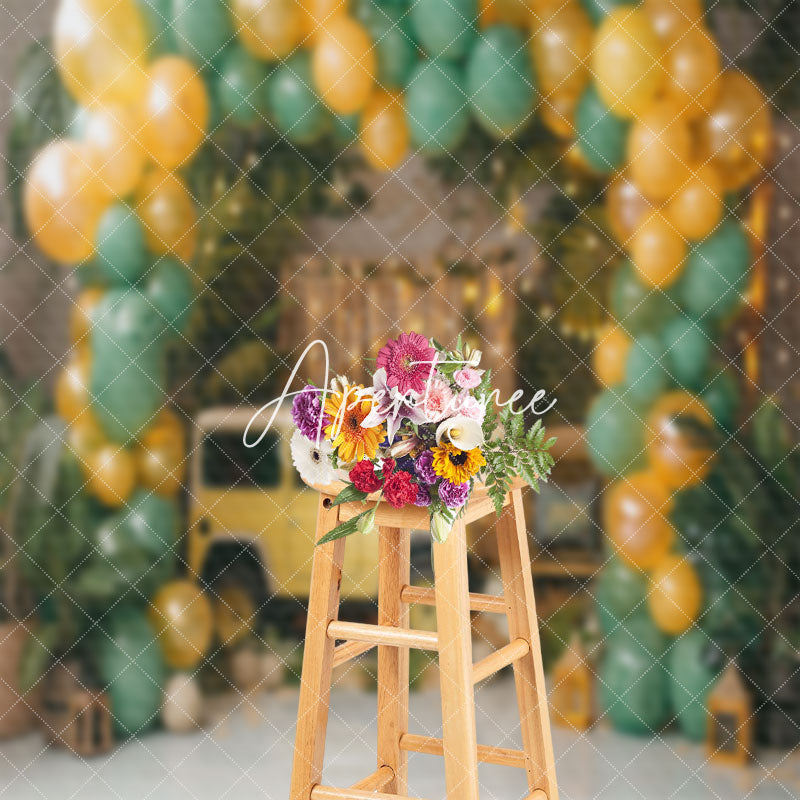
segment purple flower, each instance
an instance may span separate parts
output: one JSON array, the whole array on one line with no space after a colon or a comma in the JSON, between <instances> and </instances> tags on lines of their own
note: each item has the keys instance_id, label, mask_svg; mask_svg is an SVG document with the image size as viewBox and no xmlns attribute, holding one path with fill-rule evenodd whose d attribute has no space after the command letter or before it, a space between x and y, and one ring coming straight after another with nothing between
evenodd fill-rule
<instances>
[{"instance_id":1,"label":"purple flower","mask_svg":"<svg viewBox=\"0 0 800 800\"><path fill-rule=\"evenodd\" d=\"M433 455L432 451L428 449L423 451L415 460L414 469L419 479L424 483L428 485L434 484L438 478L433 469Z\"/></svg>"},{"instance_id":2,"label":"purple flower","mask_svg":"<svg viewBox=\"0 0 800 800\"><path fill-rule=\"evenodd\" d=\"M431 497L428 488L419 484L417 486L417 496L414 502L414 505L420 507L427 507L431 505Z\"/></svg>"},{"instance_id":3,"label":"purple flower","mask_svg":"<svg viewBox=\"0 0 800 800\"><path fill-rule=\"evenodd\" d=\"M330 423L330 417L322 412L321 399L321 390L308 384L299 394L295 395L292 405L291 415L296 426L307 439L317 441L318 433L322 439L321 431ZM323 419L320 427L320 418Z\"/></svg>"},{"instance_id":4,"label":"purple flower","mask_svg":"<svg viewBox=\"0 0 800 800\"><path fill-rule=\"evenodd\" d=\"M470 486L469 482L459 483L453 483L443 479L438 488L439 496L447 507L452 509L462 507L469 496Z\"/></svg>"}]
</instances>

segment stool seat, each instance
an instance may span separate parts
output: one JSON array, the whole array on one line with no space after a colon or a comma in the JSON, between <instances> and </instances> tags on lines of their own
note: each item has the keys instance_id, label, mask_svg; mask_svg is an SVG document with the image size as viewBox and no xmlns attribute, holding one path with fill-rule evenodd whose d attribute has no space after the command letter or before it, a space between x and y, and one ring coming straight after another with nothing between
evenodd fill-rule
<instances>
[{"instance_id":1,"label":"stool seat","mask_svg":"<svg viewBox=\"0 0 800 800\"><path fill-rule=\"evenodd\" d=\"M408 800L408 752L418 752L443 756L448 800L479 800L478 761L525 769L529 790L526 800L557 800L557 787L522 498L523 481L516 478L506 496L496 526L503 596L470 593L468 585L466 524L496 512L484 484L475 484L468 505L445 542L432 541L434 588L410 585L410 530L430 528L428 509L412 506L396 509L374 494L362 502L332 503L346 483L311 487L320 492L316 540L373 505L378 528L379 586L377 625L339 620L339 589L347 536L317 545L314 551L290 793L290 800ZM378 651L378 735L376 771L347 789L322 784L325 740L333 669L376 647ZM477 743L473 686L507 666L513 667L520 717L521 751ZM442 738L428 737L409 731L408 694L410 648L438 652L442 705ZM474 664L472 658L471 611L507 615L510 642ZM409 627L409 607L415 603L436 606L437 632L414 630Z\"/></svg>"},{"instance_id":2,"label":"stool seat","mask_svg":"<svg viewBox=\"0 0 800 800\"><path fill-rule=\"evenodd\" d=\"M339 522L344 522L372 507L376 507L375 524L379 526L395 527L408 527L416 530L429 528L429 509L409 505L401 509L395 509L385 500L380 498L380 492L375 492L367 496L364 502L359 501L344 503L339 506ZM494 511L494 506L484 482L475 481L463 517L465 524L478 520ZM334 482L329 484L321 485L306 483L310 487L329 500L328 503L349 485L343 482ZM516 476L512 481L509 493L506 498L505 505L510 502L510 492L527 486L526 482Z\"/></svg>"}]
</instances>

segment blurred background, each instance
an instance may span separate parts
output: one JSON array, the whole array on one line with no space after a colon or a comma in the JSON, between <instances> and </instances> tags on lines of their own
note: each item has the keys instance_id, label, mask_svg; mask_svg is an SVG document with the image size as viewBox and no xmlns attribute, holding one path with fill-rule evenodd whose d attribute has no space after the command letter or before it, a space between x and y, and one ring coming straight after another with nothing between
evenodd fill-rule
<instances>
[{"instance_id":1,"label":"blurred background","mask_svg":"<svg viewBox=\"0 0 800 800\"><path fill-rule=\"evenodd\" d=\"M255 409L280 394L299 355L314 338L327 342L333 371L360 380L384 340L413 329L451 346L459 335L482 352L503 397L543 389L558 402L544 420L558 440L552 481L524 497L562 798L779 798L800 796L800 635L798 247L800 4L782 0L422 0L4 0L0 12L0 131L6 178L0 222L0 797L287 797L317 499L297 478L288 452L291 421L283 414L258 449L244 448L242 434ZM375 768L375 652L338 669L332 698L326 782L345 786ZM350 540L343 579L343 618L375 622L378 607L375 533ZM513 680L503 672L476 690L481 742L519 747ZM432 654L411 653L411 730L435 735L440 724L437 662ZM491 525L470 529L470 581L476 591L502 593ZM442 764L428 755L411 758L411 788L422 797L443 796ZM481 767L483 797L522 798L525 777L502 767ZM508 642L508 630L491 614L474 615L475 659ZM413 583L431 582L430 539L423 531L413 536ZM324 360L317 350L305 361L293 390L324 379ZM412 627L436 629L433 609L414 605Z\"/></svg>"}]
</instances>

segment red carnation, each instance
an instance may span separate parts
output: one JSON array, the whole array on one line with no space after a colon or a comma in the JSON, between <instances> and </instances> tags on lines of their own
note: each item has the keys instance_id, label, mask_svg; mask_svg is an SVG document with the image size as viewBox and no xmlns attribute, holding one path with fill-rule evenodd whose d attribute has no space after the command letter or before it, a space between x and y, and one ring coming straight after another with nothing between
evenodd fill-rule
<instances>
[{"instance_id":1,"label":"red carnation","mask_svg":"<svg viewBox=\"0 0 800 800\"><path fill-rule=\"evenodd\" d=\"M397 509L404 507L404 506L415 502L417 495L417 486L412 480L411 474L405 471L398 471L386 479L384 487L384 497L390 505Z\"/></svg>"},{"instance_id":2,"label":"red carnation","mask_svg":"<svg viewBox=\"0 0 800 800\"><path fill-rule=\"evenodd\" d=\"M379 490L382 483L380 478L376 474L374 470L374 466L371 461L364 459L357 463L349 472L349 478L358 490L363 492L370 493Z\"/></svg>"},{"instance_id":3,"label":"red carnation","mask_svg":"<svg viewBox=\"0 0 800 800\"><path fill-rule=\"evenodd\" d=\"M384 478L388 478L394 471L396 466L396 461L392 458L387 458L383 460L382 469L382 473Z\"/></svg>"}]
</instances>

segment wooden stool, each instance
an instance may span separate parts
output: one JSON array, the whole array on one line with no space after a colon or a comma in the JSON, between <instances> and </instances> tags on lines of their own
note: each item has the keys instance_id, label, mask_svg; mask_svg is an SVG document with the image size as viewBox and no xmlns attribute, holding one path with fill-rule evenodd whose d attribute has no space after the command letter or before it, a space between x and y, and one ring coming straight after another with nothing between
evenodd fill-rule
<instances>
[{"instance_id":1,"label":"wooden stool","mask_svg":"<svg viewBox=\"0 0 800 800\"><path fill-rule=\"evenodd\" d=\"M476 486L464 515L457 521L446 543L433 543L434 589L410 586L410 531L429 528L428 509L409 507L398 510L381 501L375 515L379 531L379 596L377 625L338 621L339 591L346 538L317 546L314 553L290 795L290 800L388 800L407 796L407 752L444 755L447 800L478 800L478 761L525 768L530 792L525 800L557 800L557 787L521 491L522 482L515 482L496 526L504 597L476 594L468 591L466 524L495 511L483 488ZM348 789L322 785L322 769L333 668L373 648L378 646L378 734L376 771ZM513 664L523 743L523 751L477 744L473 686L509 664ZM442 702L443 739L408 732L409 651L409 647L438 651ZM507 614L511 642L473 665L472 658L470 610ZM338 487L322 487L316 531L317 540L340 523L365 510L363 503L331 505ZM408 629L409 607L412 603L435 605L438 633Z\"/></svg>"}]
</instances>

